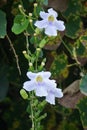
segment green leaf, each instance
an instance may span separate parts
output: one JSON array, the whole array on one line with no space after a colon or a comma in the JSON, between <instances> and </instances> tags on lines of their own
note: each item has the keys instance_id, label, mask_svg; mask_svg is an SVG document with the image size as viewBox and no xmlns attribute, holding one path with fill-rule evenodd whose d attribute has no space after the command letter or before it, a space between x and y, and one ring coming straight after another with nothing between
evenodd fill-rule
<instances>
[{"instance_id":1,"label":"green leaf","mask_svg":"<svg viewBox=\"0 0 87 130\"><path fill-rule=\"evenodd\" d=\"M76 44L76 52L77 56L84 56L86 50L82 43L78 40L80 39L78 39L75 44Z\"/></svg>"},{"instance_id":2,"label":"green leaf","mask_svg":"<svg viewBox=\"0 0 87 130\"><path fill-rule=\"evenodd\" d=\"M47 6L48 4L48 0L43 0L43 4Z\"/></svg>"},{"instance_id":3,"label":"green leaf","mask_svg":"<svg viewBox=\"0 0 87 130\"><path fill-rule=\"evenodd\" d=\"M87 35L84 35L80 37L80 42L85 46L83 47L87 48Z\"/></svg>"},{"instance_id":4,"label":"green leaf","mask_svg":"<svg viewBox=\"0 0 87 130\"><path fill-rule=\"evenodd\" d=\"M39 43L39 47L42 48L44 47L47 41L44 39Z\"/></svg>"},{"instance_id":5,"label":"green leaf","mask_svg":"<svg viewBox=\"0 0 87 130\"><path fill-rule=\"evenodd\" d=\"M27 29L29 22L28 18L27 20L25 16L21 15L17 15L14 20L14 23L12 28L12 32L16 33L14 34L19 34L23 32L23 31Z\"/></svg>"},{"instance_id":6,"label":"green leaf","mask_svg":"<svg viewBox=\"0 0 87 130\"><path fill-rule=\"evenodd\" d=\"M7 32L6 31L7 22L6 19L6 14L2 11L0 9L0 38L4 38Z\"/></svg>"},{"instance_id":7,"label":"green leaf","mask_svg":"<svg viewBox=\"0 0 87 130\"><path fill-rule=\"evenodd\" d=\"M80 90L83 94L87 96L87 73L82 79L80 83Z\"/></svg>"},{"instance_id":8,"label":"green leaf","mask_svg":"<svg viewBox=\"0 0 87 130\"><path fill-rule=\"evenodd\" d=\"M54 55L55 58L51 66L51 68L50 68L52 73L54 77L57 76L58 77L62 72L63 74L63 72L65 69L67 65L68 61L67 60L67 56L65 54L61 54L57 56Z\"/></svg>"},{"instance_id":9,"label":"green leaf","mask_svg":"<svg viewBox=\"0 0 87 130\"><path fill-rule=\"evenodd\" d=\"M81 27L81 19L80 18L73 15L71 15L68 20L67 24L66 25L66 34L65 35L73 39L77 38L79 34L77 33L80 31Z\"/></svg>"},{"instance_id":10,"label":"green leaf","mask_svg":"<svg viewBox=\"0 0 87 130\"><path fill-rule=\"evenodd\" d=\"M80 14L81 9L82 5L81 7L81 1L73 0L69 0L68 2L68 6L65 12L64 13L65 16L68 17L73 14L77 15Z\"/></svg>"},{"instance_id":11,"label":"green leaf","mask_svg":"<svg viewBox=\"0 0 87 130\"><path fill-rule=\"evenodd\" d=\"M84 98L80 100L80 101L77 105L77 107L80 113L80 117L82 122L83 127L86 128L87 128L87 97L84 97Z\"/></svg>"}]
</instances>

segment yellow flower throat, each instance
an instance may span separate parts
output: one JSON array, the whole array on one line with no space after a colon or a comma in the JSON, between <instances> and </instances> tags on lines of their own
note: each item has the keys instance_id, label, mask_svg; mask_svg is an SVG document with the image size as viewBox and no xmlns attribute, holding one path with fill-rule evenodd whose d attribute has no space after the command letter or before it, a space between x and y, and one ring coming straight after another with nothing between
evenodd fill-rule
<instances>
[{"instance_id":1,"label":"yellow flower throat","mask_svg":"<svg viewBox=\"0 0 87 130\"><path fill-rule=\"evenodd\" d=\"M52 15L51 14L48 18L49 23L50 22L53 22L54 20L54 16Z\"/></svg>"},{"instance_id":2,"label":"yellow flower throat","mask_svg":"<svg viewBox=\"0 0 87 130\"><path fill-rule=\"evenodd\" d=\"M42 76L38 75L36 78L37 83L38 82L42 82L43 80Z\"/></svg>"}]
</instances>

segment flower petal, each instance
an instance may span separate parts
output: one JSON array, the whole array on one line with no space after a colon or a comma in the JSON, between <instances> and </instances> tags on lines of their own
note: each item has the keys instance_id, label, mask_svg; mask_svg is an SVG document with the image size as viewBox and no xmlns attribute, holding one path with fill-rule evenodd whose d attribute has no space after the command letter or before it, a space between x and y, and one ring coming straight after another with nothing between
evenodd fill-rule
<instances>
[{"instance_id":1,"label":"flower petal","mask_svg":"<svg viewBox=\"0 0 87 130\"><path fill-rule=\"evenodd\" d=\"M60 20L56 20L54 23L55 27L60 31L64 31L65 29L65 27L64 22Z\"/></svg>"},{"instance_id":2,"label":"flower petal","mask_svg":"<svg viewBox=\"0 0 87 130\"><path fill-rule=\"evenodd\" d=\"M43 73L44 77L44 78L48 78L52 75L51 74L50 72L45 72Z\"/></svg>"},{"instance_id":3,"label":"flower petal","mask_svg":"<svg viewBox=\"0 0 87 130\"><path fill-rule=\"evenodd\" d=\"M47 93L48 95L46 88L45 90L44 86L37 86L40 87L36 89L36 95L42 97L43 96L47 96Z\"/></svg>"},{"instance_id":4,"label":"flower petal","mask_svg":"<svg viewBox=\"0 0 87 130\"><path fill-rule=\"evenodd\" d=\"M56 88L57 84L56 85L55 80L46 79L45 81L44 79L44 86L46 86L47 90L50 91L52 89Z\"/></svg>"},{"instance_id":5,"label":"flower petal","mask_svg":"<svg viewBox=\"0 0 87 130\"><path fill-rule=\"evenodd\" d=\"M46 96L46 101L50 103L51 104L55 105L55 98L54 94L50 93Z\"/></svg>"},{"instance_id":6,"label":"flower petal","mask_svg":"<svg viewBox=\"0 0 87 130\"><path fill-rule=\"evenodd\" d=\"M57 88L56 88L54 93L55 95L55 97L62 98L63 97L63 93L61 89Z\"/></svg>"},{"instance_id":7,"label":"flower petal","mask_svg":"<svg viewBox=\"0 0 87 130\"><path fill-rule=\"evenodd\" d=\"M45 29L45 34L47 34L49 36L57 36L57 32L55 27L50 25L46 28Z\"/></svg>"},{"instance_id":8,"label":"flower petal","mask_svg":"<svg viewBox=\"0 0 87 130\"><path fill-rule=\"evenodd\" d=\"M28 72L27 73L27 77L32 80L33 79L35 78L37 74L36 73Z\"/></svg>"},{"instance_id":9,"label":"flower petal","mask_svg":"<svg viewBox=\"0 0 87 130\"><path fill-rule=\"evenodd\" d=\"M40 11L40 17L43 19L47 19L48 15L48 13L43 12L45 11Z\"/></svg>"},{"instance_id":10,"label":"flower petal","mask_svg":"<svg viewBox=\"0 0 87 130\"><path fill-rule=\"evenodd\" d=\"M49 10L48 8L49 15L54 15L52 16L56 17L58 16L57 12L52 9L54 8L50 8Z\"/></svg>"},{"instance_id":11,"label":"flower petal","mask_svg":"<svg viewBox=\"0 0 87 130\"><path fill-rule=\"evenodd\" d=\"M34 25L41 29L44 28L48 27L47 26L47 20L43 20L39 21L36 21Z\"/></svg>"},{"instance_id":12,"label":"flower petal","mask_svg":"<svg viewBox=\"0 0 87 130\"><path fill-rule=\"evenodd\" d=\"M25 90L30 91L34 90L36 87L34 84L34 81L26 81L25 83L24 81L23 87Z\"/></svg>"}]
</instances>

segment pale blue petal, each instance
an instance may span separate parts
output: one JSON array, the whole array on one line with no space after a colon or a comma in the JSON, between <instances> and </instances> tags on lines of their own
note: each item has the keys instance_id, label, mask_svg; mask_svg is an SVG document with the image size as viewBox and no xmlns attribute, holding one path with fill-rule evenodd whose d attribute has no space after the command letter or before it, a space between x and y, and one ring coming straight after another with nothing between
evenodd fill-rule
<instances>
[{"instance_id":1,"label":"pale blue petal","mask_svg":"<svg viewBox=\"0 0 87 130\"><path fill-rule=\"evenodd\" d=\"M44 77L45 78L49 78L51 75L51 73L49 72L42 72Z\"/></svg>"},{"instance_id":2,"label":"pale blue petal","mask_svg":"<svg viewBox=\"0 0 87 130\"><path fill-rule=\"evenodd\" d=\"M27 77L32 80L33 79L36 77L37 73L27 72Z\"/></svg>"},{"instance_id":3,"label":"pale blue petal","mask_svg":"<svg viewBox=\"0 0 87 130\"><path fill-rule=\"evenodd\" d=\"M48 95L46 88L45 90L44 86L38 86L36 90L35 91L37 96L43 97L41 96L47 96L47 93Z\"/></svg>"},{"instance_id":4,"label":"pale blue petal","mask_svg":"<svg viewBox=\"0 0 87 130\"><path fill-rule=\"evenodd\" d=\"M51 104L55 105L55 98L54 94L50 93L46 96L46 101L50 103Z\"/></svg>"},{"instance_id":5,"label":"pale blue petal","mask_svg":"<svg viewBox=\"0 0 87 130\"><path fill-rule=\"evenodd\" d=\"M26 91L30 91L35 90L36 86L34 85L34 81L26 81L25 83L24 81L23 87Z\"/></svg>"},{"instance_id":6,"label":"pale blue petal","mask_svg":"<svg viewBox=\"0 0 87 130\"><path fill-rule=\"evenodd\" d=\"M47 34L49 36L57 36L57 32L55 27L50 25L49 26L48 25L46 29L45 27L45 34Z\"/></svg>"},{"instance_id":7,"label":"pale blue petal","mask_svg":"<svg viewBox=\"0 0 87 130\"><path fill-rule=\"evenodd\" d=\"M34 25L39 28L42 29L47 27L47 20L42 20L40 21L36 21Z\"/></svg>"},{"instance_id":8,"label":"pale blue petal","mask_svg":"<svg viewBox=\"0 0 87 130\"><path fill-rule=\"evenodd\" d=\"M54 23L54 24L57 29L57 30L62 31L66 30L65 29L65 26L63 21L59 20L56 20Z\"/></svg>"},{"instance_id":9,"label":"pale blue petal","mask_svg":"<svg viewBox=\"0 0 87 130\"><path fill-rule=\"evenodd\" d=\"M57 12L52 9L54 8L50 8L49 10L48 8L49 15L54 15L52 16L56 17L58 16Z\"/></svg>"},{"instance_id":10,"label":"pale blue petal","mask_svg":"<svg viewBox=\"0 0 87 130\"><path fill-rule=\"evenodd\" d=\"M55 80L46 79L45 81L44 79L44 85L47 90L50 91L55 89L57 85L55 82Z\"/></svg>"},{"instance_id":11,"label":"pale blue petal","mask_svg":"<svg viewBox=\"0 0 87 130\"><path fill-rule=\"evenodd\" d=\"M56 88L55 90L54 88L55 93L54 91L55 97L62 98L63 97L63 93L61 89Z\"/></svg>"},{"instance_id":12,"label":"pale blue petal","mask_svg":"<svg viewBox=\"0 0 87 130\"><path fill-rule=\"evenodd\" d=\"M47 19L48 15L48 13L43 12L45 11L40 11L40 17L43 19Z\"/></svg>"}]
</instances>

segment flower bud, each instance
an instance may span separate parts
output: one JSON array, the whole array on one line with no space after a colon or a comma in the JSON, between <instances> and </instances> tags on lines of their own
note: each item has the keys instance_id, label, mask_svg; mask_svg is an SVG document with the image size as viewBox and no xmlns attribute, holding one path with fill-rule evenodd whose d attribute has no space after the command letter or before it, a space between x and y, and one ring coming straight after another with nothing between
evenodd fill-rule
<instances>
[{"instance_id":1,"label":"flower bud","mask_svg":"<svg viewBox=\"0 0 87 130\"><path fill-rule=\"evenodd\" d=\"M23 99L28 99L28 95L26 91L23 89L20 90L20 95L21 95Z\"/></svg>"},{"instance_id":2,"label":"flower bud","mask_svg":"<svg viewBox=\"0 0 87 130\"><path fill-rule=\"evenodd\" d=\"M33 20L31 19L29 21L31 24Z\"/></svg>"},{"instance_id":3,"label":"flower bud","mask_svg":"<svg viewBox=\"0 0 87 130\"><path fill-rule=\"evenodd\" d=\"M30 62L29 65L31 67L34 65Z\"/></svg>"},{"instance_id":4,"label":"flower bud","mask_svg":"<svg viewBox=\"0 0 87 130\"><path fill-rule=\"evenodd\" d=\"M29 16L32 16L32 13L29 13Z\"/></svg>"},{"instance_id":5,"label":"flower bud","mask_svg":"<svg viewBox=\"0 0 87 130\"><path fill-rule=\"evenodd\" d=\"M45 63L43 62L42 61L41 66L45 66Z\"/></svg>"},{"instance_id":6,"label":"flower bud","mask_svg":"<svg viewBox=\"0 0 87 130\"><path fill-rule=\"evenodd\" d=\"M38 4L36 3L34 3L34 7L37 7Z\"/></svg>"}]
</instances>

